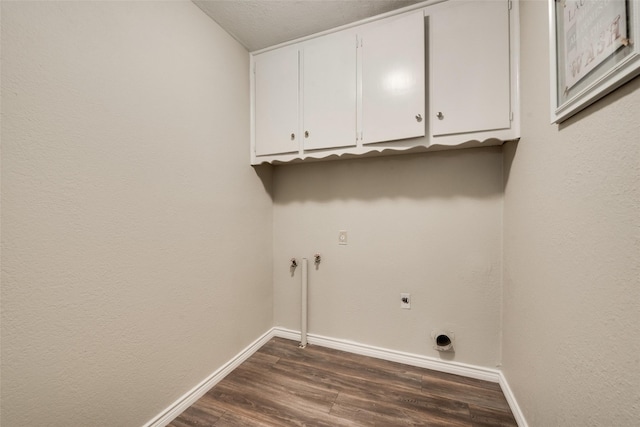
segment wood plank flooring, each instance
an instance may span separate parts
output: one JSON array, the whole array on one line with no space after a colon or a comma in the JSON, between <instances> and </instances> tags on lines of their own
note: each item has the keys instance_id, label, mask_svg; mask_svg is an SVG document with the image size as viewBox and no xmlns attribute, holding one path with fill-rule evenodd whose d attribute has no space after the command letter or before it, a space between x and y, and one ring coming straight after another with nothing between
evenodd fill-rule
<instances>
[{"instance_id":1,"label":"wood plank flooring","mask_svg":"<svg viewBox=\"0 0 640 427\"><path fill-rule=\"evenodd\" d=\"M518 426L498 384L462 377L311 345L299 350L297 342L274 337L199 400L169 424L170 427L213 426L419 426Z\"/></svg>"}]
</instances>

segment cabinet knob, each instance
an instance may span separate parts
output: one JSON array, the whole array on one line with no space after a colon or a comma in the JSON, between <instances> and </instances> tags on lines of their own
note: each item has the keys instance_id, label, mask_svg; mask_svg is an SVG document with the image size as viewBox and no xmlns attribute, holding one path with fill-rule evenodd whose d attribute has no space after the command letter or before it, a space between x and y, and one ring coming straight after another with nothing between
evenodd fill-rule
<instances>
[{"instance_id":1,"label":"cabinet knob","mask_svg":"<svg viewBox=\"0 0 640 427\"><path fill-rule=\"evenodd\" d=\"M309 137L309 131L305 131L304 135L306 139L307 138Z\"/></svg>"},{"instance_id":2,"label":"cabinet knob","mask_svg":"<svg viewBox=\"0 0 640 427\"><path fill-rule=\"evenodd\" d=\"M439 113L435 116L440 120L443 120L444 118L444 116L442 112L437 112Z\"/></svg>"},{"instance_id":3,"label":"cabinet knob","mask_svg":"<svg viewBox=\"0 0 640 427\"><path fill-rule=\"evenodd\" d=\"M292 141L295 140L295 133L291 133L290 137Z\"/></svg>"},{"instance_id":4,"label":"cabinet knob","mask_svg":"<svg viewBox=\"0 0 640 427\"><path fill-rule=\"evenodd\" d=\"M415 116L415 118L417 122L421 122L423 119L421 115L422 114L419 114Z\"/></svg>"}]
</instances>

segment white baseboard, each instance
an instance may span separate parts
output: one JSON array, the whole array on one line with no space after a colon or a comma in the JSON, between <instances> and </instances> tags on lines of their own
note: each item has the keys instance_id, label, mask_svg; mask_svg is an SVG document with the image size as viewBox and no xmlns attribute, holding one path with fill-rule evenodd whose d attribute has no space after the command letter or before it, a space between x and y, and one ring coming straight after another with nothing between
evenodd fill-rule
<instances>
[{"instance_id":1,"label":"white baseboard","mask_svg":"<svg viewBox=\"0 0 640 427\"><path fill-rule=\"evenodd\" d=\"M504 376L500 370L441 360L425 356L401 352L333 338L325 337L313 334L307 334L308 343L353 353L391 361L433 370L493 382L499 384L519 427L529 427ZM292 340L301 340L300 332L277 327L272 329L274 336Z\"/></svg>"},{"instance_id":2,"label":"white baseboard","mask_svg":"<svg viewBox=\"0 0 640 427\"><path fill-rule=\"evenodd\" d=\"M503 374L499 370L449 361L377 347L359 343L312 334L307 334L307 342L311 344L399 363L472 378L498 383L501 387L519 427L529 427ZM226 376L271 339L275 336L291 340L301 341L301 332L275 327L268 331L220 368L142 427L164 427L212 388Z\"/></svg>"},{"instance_id":3,"label":"white baseboard","mask_svg":"<svg viewBox=\"0 0 640 427\"><path fill-rule=\"evenodd\" d=\"M477 379L498 383L500 382L500 371L493 369L470 365L457 362L445 361L425 356L402 352L368 345L345 340L338 339L312 334L308 334L307 338L310 344L331 348L348 352L404 364ZM275 327L274 329L274 336L280 337L293 340L300 340L300 333L295 331Z\"/></svg>"},{"instance_id":4,"label":"white baseboard","mask_svg":"<svg viewBox=\"0 0 640 427\"><path fill-rule=\"evenodd\" d=\"M500 372L500 379L499 383L511 410L517 423L519 427L528 427L528 424L516 400L515 396L509 386L507 381L502 372Z\"/></svg>"},{"instance_id":5,"label":"white baseboard","mask_svg":"<svg viewBox=\"0 0 640 427\"><path fill-rule=\"evenodd\" d=\"M214 372L188 392L182 396L153 419L146 423L143 427L164 427L198 400L233 370L246 360L271 339L274 335L274 331L272 328L244 349L228 362Z\"/></svg>"}]
</instances>

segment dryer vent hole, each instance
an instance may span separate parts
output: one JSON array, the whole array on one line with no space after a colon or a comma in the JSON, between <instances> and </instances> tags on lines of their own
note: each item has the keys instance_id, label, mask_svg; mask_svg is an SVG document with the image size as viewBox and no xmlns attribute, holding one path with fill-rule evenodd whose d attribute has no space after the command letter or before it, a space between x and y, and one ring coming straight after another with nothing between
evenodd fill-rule
<instances>
[{"instance_id":1,"label":"dryer vent hole","mask_svg":"<svg viewBox=\"0 0 640 427\"><path fill-rule=\"evenodd\" d=\"M445 347L451 345L451 341L449 337L445 335L438 335L436 338L436 344L441 347Z\"/></svg>"}]
</instances>

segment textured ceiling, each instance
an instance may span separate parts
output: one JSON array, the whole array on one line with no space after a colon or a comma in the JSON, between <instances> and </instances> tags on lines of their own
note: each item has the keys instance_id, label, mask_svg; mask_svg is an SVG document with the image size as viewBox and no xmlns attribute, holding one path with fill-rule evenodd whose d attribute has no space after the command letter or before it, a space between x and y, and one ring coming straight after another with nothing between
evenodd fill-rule
<instances>
[{"instance_id":1,"label":"textured ceiling","mask_svg":"<svg viewBox=\"0 0 640 427\"><path fill-rule=\"evenodd\" d=\"M420 2L421 0L191 0L200 8L250 51L254 51L363 19Z\"/></svg>"}]
</instances>

